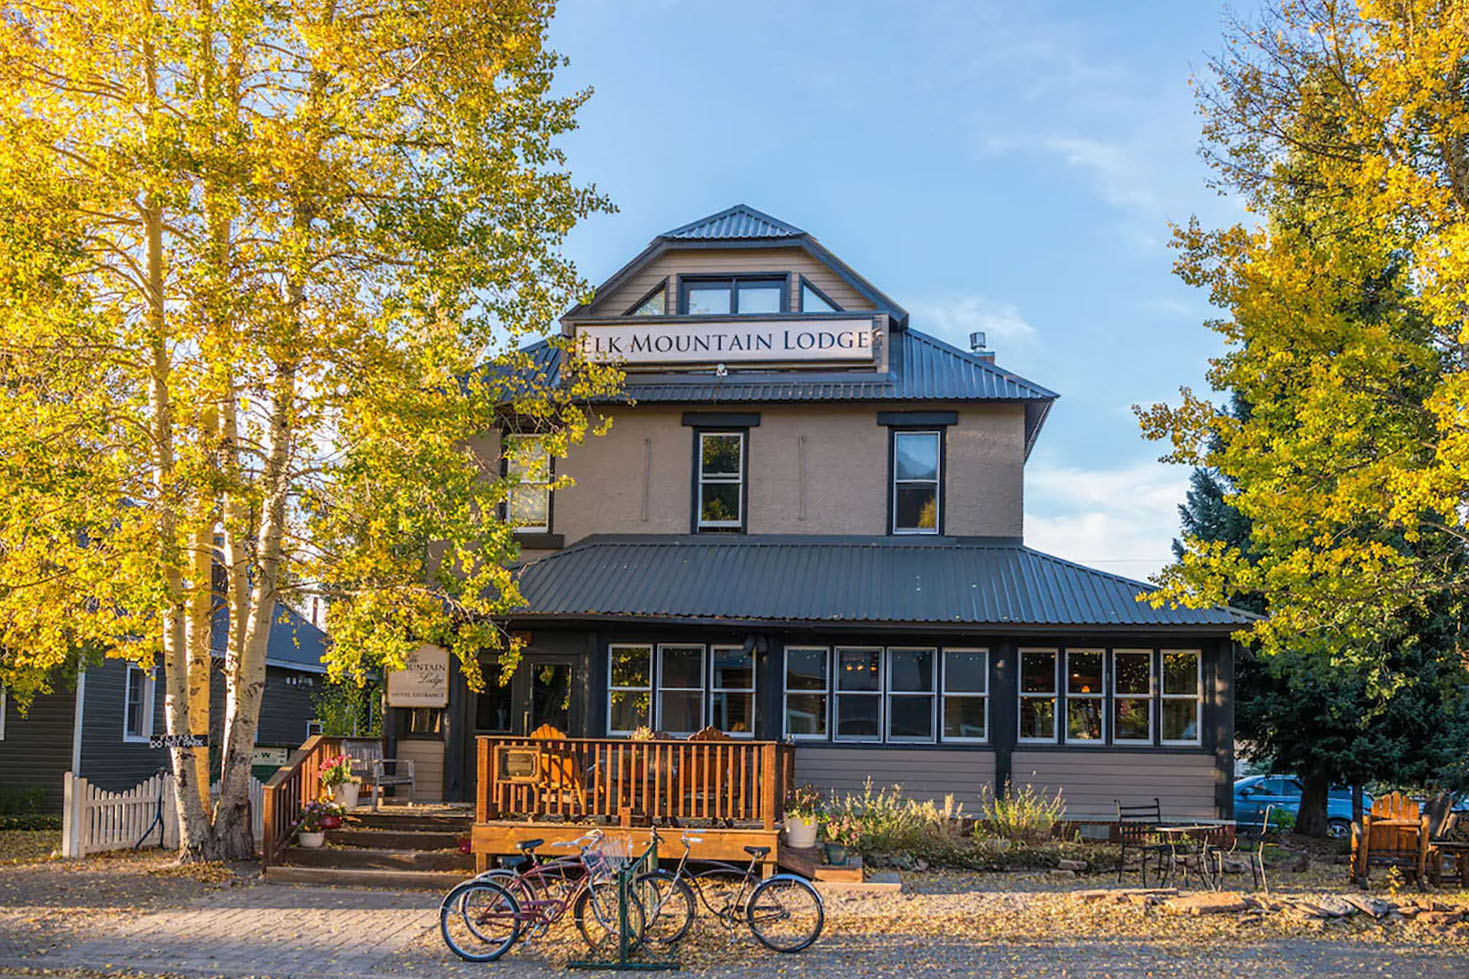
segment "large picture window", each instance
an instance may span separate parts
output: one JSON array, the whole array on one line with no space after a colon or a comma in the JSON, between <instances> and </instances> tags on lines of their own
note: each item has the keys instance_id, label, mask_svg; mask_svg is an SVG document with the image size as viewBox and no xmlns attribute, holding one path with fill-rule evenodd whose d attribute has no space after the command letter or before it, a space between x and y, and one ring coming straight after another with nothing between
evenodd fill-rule
<instances>
[{"instance_id":1,"label":"large picture window","mask_svg":"<svg viewBox=\"0 0 1469 979\"><path fill-rule=\"evenodd\" d=\"M740 531L743 526L745 482L745 432L698 432L697 529L701 531Z\"/></svg>"},{"instance_id":2,"label":"large picture window","mask_svg":"<svg viewBox=\"0 0 1469 979\"><path fill-rule=\"evenodd\" d=\"M668 644L658 646L659 661L657 717L658 728L670 734L685 735L695 733L704 727L703 710L704 647L700 645L680 645Z\"/></svg>"},{"instance_id":3,"label":"large picture window","mask_svg":"<svg viewBox=\"0 0 1469 979\"><path fill-rule=\"evenodd\" d=\"M785 310L786 277L762 277L736 277L712 279L683 279L681 285L680 312L686 315L741 315L778 314Z\"/></svg>"},{"instance_id":4,"label":"large picture window","mask_svg":"<svg viewBox=\"0 0 1469 979\"><path fill-rule=\"evenodd\" d=\"M746 650L741 646L712 646L710 655L712 675L710 691L710 723L734 737L753 737L754 727L756 678L754 653Z\"/></svg>"},{"instance_id":5,"label":"large picture window","mask_svg":"<svg viewBox=\"0 0 1469 979\"><path fill-rule=\"evenodd\" d=\"M941 500L940 485L941 433L934 431L895 431L893 437L892 531L897 534L935 534L939 533Z\"/></svg>"},{"instance_id":6,"label":"large picture window","mask_svg":"<svg viewBox=\"0 0 1469 979\"><path fill-rule=\"evenodd\" d=\"M540 437L525 435L505 435L504 442L506 476L513 481L507 501L507 521L517 530L535 532L548 532L550 522L550 489L551 475L550 458Z\"/></svg>"},{"instance_id":7,"label":"large picture window","mask_svg":"<svg viewBox=\"0 0 1469 979\"><path fill-rule=\"evenodd\" d=\"M608 719L607 723L609 735L629 734L641 727L651 727L653 646L641 644L612 644L609 649Z\"/></svg>"},{"instance_id":8,"label":"large picture window","mask_svg":"<svg viewBox=\"0 0 1469 979\"><path fill-rule=\"evenodd\" d=\"M130 664L127 669L123 737L124 741L146 741L152 735L153 726L154 678L152 672Z\"/></svg>"},{"instance_id":9,"label":"large picture window","mask_svg":"<svg viewBox=\"0 0 1469 979\"><path fill-rule=\"evenodd\" d=\"M934 741L937 649L931 648L891 648L888 652L889 691L887 717L887 741Z\"/></svg>"},{"instance_id":10,"label":"large picture window","mask_svg":"<svg viewBox=\"0 0 1469 979\"><path fill-rule=\"evenodd\" d=\"M785 652L784 727L786 736L796 739L824 739L828 736L829 652L825 647L803 647L787 646Z\"/></svg>"},{"instance_id":11,"label":"large picture window","mask_svg":"<svg viewBox=\"0 0 1469 979\"><path fill-rule=\"evenodd\" d=\"M987 740L989 655L986 649L945 649L943 653L942 706L943 714L942 737L945 742L982 742Z\"/></svg>"},{"instance_id":12,"label":"large picture window","mask_svg":"<svg viewBox=\"0 0 1469 979\"><path fill-rule=\"evenodd\" d=\"M1202 679L1201 656L1198 651L1162 650L1161 719L1161 740L1163 744L1201 744Z\"/></svg>"},{"instance_id":13,"label":"large picture window","mask_svg":"<svg viewBox=\"0 0 1469 979\"><path fill-rule=\"evenodd\" d=\"M880 741L882 737L883 709L883 679L882 675L883 651L880 647L836 647L835 739L842 741Z\"/></svg>"},{"instance_id":14,"label":"large picture window","mask_svg":"<svg viewBox=\"0 0 1469 979\"><path fill-rule=\"evenodd\" d=\"M1020 650L1019 716L1019 741L1024 742L1053 742L1057 741L1056 720L1056 704L1057 700L1056 669L1057 652L1053 650Z\"/></svg>"},{"instance_id":15,"label":"large picture window","mask_svg":"<svg viewBox=\"0 0 1469 979\"><path fill-rule=\"evenodd\" d=\"M1105 735L1105 693L1103 679L1105 653L1101 650L1068 650L1066 654L1066 741L1072 743L1104 744Z\"/></svg>"},{"instance_id":16,"label":"large picture window","mask_svg":"<svg viewBox=\"0 0 1469 979\"><path fill-rule=\"evenodd\" d=\"M1151 650L1116 650L1113 654L1113 742L1119 744L1151 744L1153 740L1152 706L1153 688L1153 654Z\"/></svg>"}]
</instances>

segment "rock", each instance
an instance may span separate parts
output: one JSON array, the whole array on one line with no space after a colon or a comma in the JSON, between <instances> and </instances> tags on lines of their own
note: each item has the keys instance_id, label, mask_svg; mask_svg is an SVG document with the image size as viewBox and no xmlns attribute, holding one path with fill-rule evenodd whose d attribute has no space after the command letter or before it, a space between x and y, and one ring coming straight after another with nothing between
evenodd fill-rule
<instances>
[{"instance_id":1,"label":"rock","mask_svg":"<svg viewBox=\"0 0 1469 979\"><path fill-rule=\"evenodd\" d=\"M1290 867L1291 872L1302 873L1308 870L1310 865L1310 859L1307 853L1301 851L1295 858Z\"/></svg>"},{"instance_id":2,"label":"rock","mask_svg":"<svg viewBox=\"0 0 1469 979\"><path fill-rule=\"evenodd\" d=\"M914 864L914 868L916 871L923 872L929 870L930 864L924 858L917 858Z\"/></svg>"},{"instance_id":3,"label":"rock","mask_svg":"<svg viewBox=\"0 0 1469 979\"><path fill-rule=\"evenodd\" d=\"M1168 908L1177 913L1197 916L1206 914L1235 913L1247 910L1251 906L1240 894L1233 892L1200 892L1173 898L1165 903Z\"/></svg>"},{"instance_id":4,"label":"rock","mask_svg":"<svg viewBox=\"0 0 1469 979\"><path fill-rule=\"evenodd\" d=\"M1419 924L1424 925L1438 931L1442 932L1459 923L1463 918L1462 913L1455 911L1430 910L1421 912L1416 919Z\"/></svg>"},{"instance_id":5,"label":"rock","mask_svg":"<svg viewBox=\"0 0 1469 979\"><path fill-rule=\"evenodd\" d=\"M1248 868L1247 864L1241 860L1233 858L1227 858L1222 861L1222 866L1225 873L1244 873Z\"/></svg>"},{"instance_id":6,"label":"rock","mask_svg":"<svg viewBox=\"0 0 1469 979\"><path fill-rule=\"evenodd\" d=\"M1069 870L1077 873L1084 872L1087 868L1086 861L1067 859L1059 859L1057 862L1057 869Z\"/></svg>"},{"instance_id":7,"label":"rock","mask_svg":"<svg viewBox=\"0 0 1469 979\"><path fill-rule=\"evenodd\" d=\"M1052 869L1048 871L1048 876L1055 878L1066 879L1075 879L1076 875L1074 871L1067 869Z\"/></svg>"},{"instance_id":8,"label":"rock","mask_svg":"<svg viewBox=\"0 0 1469 979\"><path fill-rule=\"evenodd\" d=\"M1343 899L1362 913L1377 919L1383 918L1395 907L1382 900L1356 895L1347 895Z\"/></svg>"}]
</instances>

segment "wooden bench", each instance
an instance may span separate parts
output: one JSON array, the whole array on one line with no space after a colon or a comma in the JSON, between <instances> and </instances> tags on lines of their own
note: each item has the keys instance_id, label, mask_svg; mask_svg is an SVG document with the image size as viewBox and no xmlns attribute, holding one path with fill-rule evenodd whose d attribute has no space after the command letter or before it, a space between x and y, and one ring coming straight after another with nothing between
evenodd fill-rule
<instances>
[{"instance_id":1,"label":"wooden bench","mask_svg":"<svg viewBox=\"0 0 1469 979\"><path fill-rule=\"evenodd\" d=\"M389 759L384 757L383 742L379 739L350 739L342 739L342 752L352 759L352 773L362 778L365 789L369 788L372 794L372 809L377 812L383 787L407 785L409 793L409 805L413 803L416 786L414 764L412 760Z\"/></svg>"}]
</instances>

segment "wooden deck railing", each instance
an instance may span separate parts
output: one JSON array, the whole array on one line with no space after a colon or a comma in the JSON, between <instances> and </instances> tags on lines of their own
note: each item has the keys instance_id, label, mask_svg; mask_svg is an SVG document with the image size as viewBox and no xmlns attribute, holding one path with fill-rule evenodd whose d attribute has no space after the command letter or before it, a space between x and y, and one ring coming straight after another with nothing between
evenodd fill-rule
<instances>
[{"instance_id":1,"label":"wooden deck railing","mask_svg":"<svg viewBox=\"0 0 1469 979\"><path fill-rule=\"evenodd\" d=\"M325 759L341 754L341 739L312 735L293 753L286 765L278 770L265 785L263 795L263 829L260 842L263 867L279 862L306 805L321 796L320 776Z\"/></svg>"},{"instance_id":2,"label":"wooden deck railing","mask_svg":"<svg viewBox=\"0 0 1469 979\"><path fill-rule=\"evenodd\" d=\"M616 818L628 824L633 818L661 821L672 819L703 819L755 823L772 830L783 817L783 802L794 780L794 746L768 741L704 741L502 737L478 737L477 820L555 815L570 818ZM496 771L497 748L536 749L540 755L534 780L509 782Z\"/></svg>"}]
</instances>

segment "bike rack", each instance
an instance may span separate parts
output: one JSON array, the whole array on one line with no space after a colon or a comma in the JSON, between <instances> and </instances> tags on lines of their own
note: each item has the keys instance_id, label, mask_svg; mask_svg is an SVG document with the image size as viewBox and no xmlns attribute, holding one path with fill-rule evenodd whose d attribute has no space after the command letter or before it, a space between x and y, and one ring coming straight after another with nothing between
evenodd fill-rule
<instances>
[{"instance_id":1,"label":"bike rack","mask_svg":"<svg viewBox=\"0 0 1469 979\"><path fill-rule=\"evenodd\" d=\"M615 960L605 961L580 960L568 962L567 969L601 969L623 971L654 971L679 969L680 965L676 959L645 961L633 960L628 920L628 904L631 882L640 873L657 869L657 843L655 839L641 855L616 872L618 899L618 955ZM645 920L645 931L649 924Z\"/></svg>"}]
</instances>

